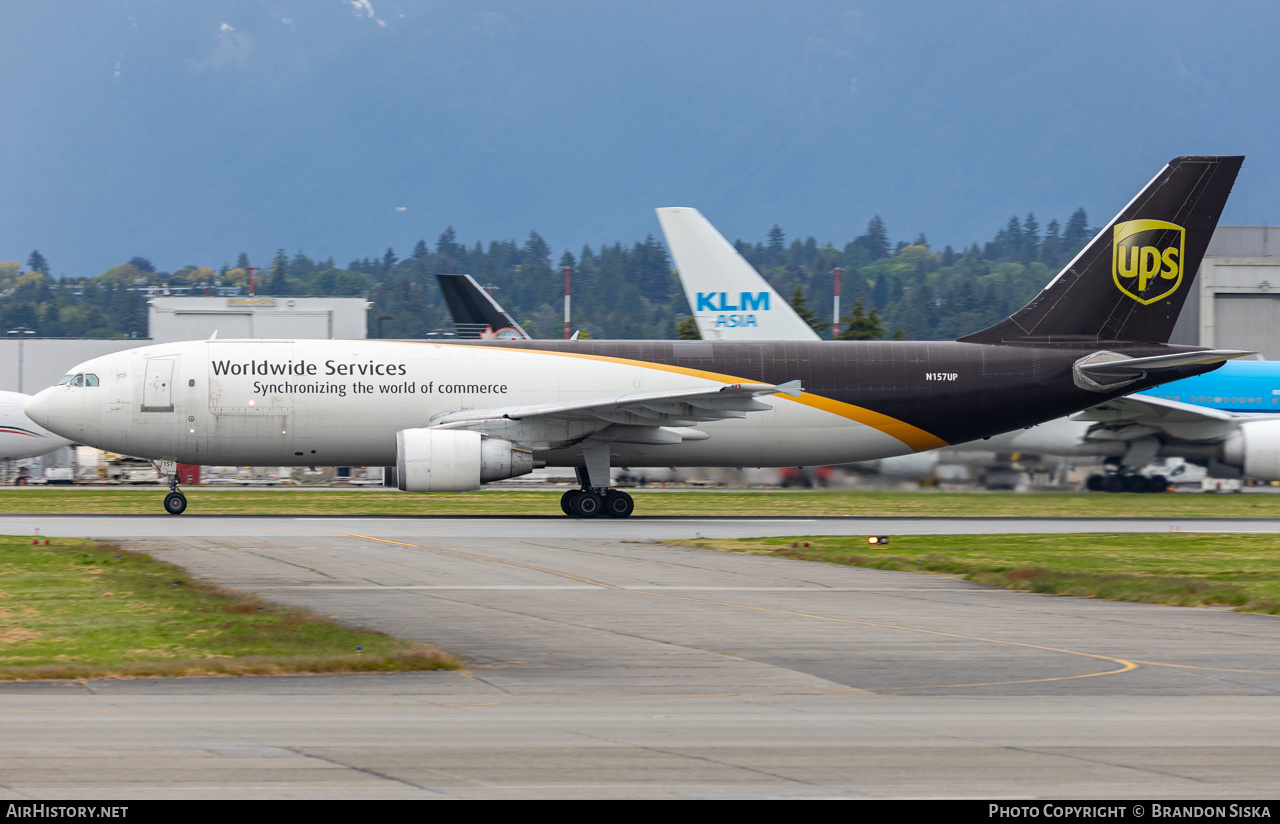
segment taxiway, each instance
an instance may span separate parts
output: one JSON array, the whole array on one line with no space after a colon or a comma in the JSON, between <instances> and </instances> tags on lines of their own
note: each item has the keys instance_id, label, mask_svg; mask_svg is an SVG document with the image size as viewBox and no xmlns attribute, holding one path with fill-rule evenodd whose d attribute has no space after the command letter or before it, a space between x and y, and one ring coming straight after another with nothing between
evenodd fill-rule
<instances>
[{"instance_id":1,"label":"taxiway","mask_svg":"<svg viewBox=\"0 0 1280 824\"><path fill-rule=\"evenodd\" d=\"M453 651L467 660L467 671L394 675L0 684L0 797L839 797L964 796L1275 798L1280 789L1280 638L1275 617L1034 595L944 578L671 547L653 539L684 536L1032 531L1280 531L1280 522L862 519L633 519L624 523L557 519L122 517L0 517L0 532L110 538L146 549L207 579Z\"/></svg>"}]
</instances>

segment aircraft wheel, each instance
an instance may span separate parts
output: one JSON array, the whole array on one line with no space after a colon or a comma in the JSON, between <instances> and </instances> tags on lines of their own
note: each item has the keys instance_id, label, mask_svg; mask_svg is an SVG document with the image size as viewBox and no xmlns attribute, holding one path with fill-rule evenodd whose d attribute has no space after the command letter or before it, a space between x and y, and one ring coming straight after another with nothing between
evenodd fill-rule
<instances>
[{"instance_id":1,"label":"aircraft wheel","mask_svg":"<svg viewBox=\"0 0 1280 824\"><path fill-rule=\"evenodd\" d=\"M1109 493L1118 493L1125 491L1125 481L1123 477L1119 475L1114 474L1105 476L1103 490Z\"/></svg>"},{"instance_id":2,"label":"aircraft wheel","mask_svg":"<svg viewBox=\"0 0 1280 824\"><path fill-rule=\"evenodd\" d=\"M1148 491L1148 485L1147 478L1137 474L1124 477L1124 487L1125 491L1133 493L1144 493Z\"/></svg>"},{"instance_id":3,"label":"aircraft wheel","mask_svg":"<svg viewBox=\"0 0 1280 824\"><path fill-rule=\"evenodd\" d=\"M169 514L176 515L182 514L187 507L187 500L183 494L177 491L168 493L164 500L164 508Z\"/></svg>"},{"instance_id":4,"label":"aircraft wheel","mask_svg":"<svg viewBox=\"0 0 1280 824\"><path fill-rule=\"evenodd\" d=\"M1089 491L1098 492L1104 491L1105 487L1106 476L1097 474L1088 476L1086 483L1086 487Z\"/></svg>"},{"instance_id":5,"label":"aircraft wheel","mask_svg":"<svg viewBox=\"0 0 1280 824\"><path fill-rule=\"evenodd\" d=\"M600 495L586 491L580 491L572 500L571 507L574 511L574 516L588 518L596 517L601 511L603 502Z\"/></svg>"},{"instance_id":6,"label":"aircraft wheel","mask_svg":"<svg viewBox=\"0 0 1280 824\"><path fill-rule=\"evenodd\" d=\"M1147 491L1153 493L1163 493L1168 491L1168 480L1166 476L1162 475L1157 475L1147 479Z\"/></svg>"},{"instance_id":7,"label":"aircraft wheel","mask_svg":"<svg viewBox=\"0 0 1280 824\"><path fill-rule=\"evenodd\" d=\"M575 514L572 508L572 500L574 496L580 494L581 490L575 489L570 489L563 494L560 500L560 505L563 513L571 517Z\"/></svg>"},{"instance_id":8,"label":"aircraft wheel","mask_svg":"<svg viewBox=\"0 0 1280 824\"><path fill-rule=\"evenodd\" d=\"M634 501L630 495L618 490L610 490L605 497L604 508L607 515L614 518L625 518L631 515L634 509Z\"/></svg>"}]
</instances>

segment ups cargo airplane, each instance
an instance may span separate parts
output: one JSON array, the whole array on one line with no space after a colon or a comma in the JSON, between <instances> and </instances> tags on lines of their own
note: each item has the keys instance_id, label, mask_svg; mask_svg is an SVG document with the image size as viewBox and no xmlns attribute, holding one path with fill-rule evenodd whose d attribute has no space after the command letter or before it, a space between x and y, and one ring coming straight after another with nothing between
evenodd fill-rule
<instances>
[{"instance_id":1,"label":"ups cargo airplane","mask_svg":"<svg viewBox=\"0 0 1280 824\"><path fill-rule=\"evenodd\" d=\"M1207 372L1243 352L1170 345L1167 341L1244 158L1191 155L1174 159L1029 304L999 324L952 342L522 341L455 342L215 340L155 345L88 360L26 405L28 416L54 433L98 448L160 461L171 486L164 509L178 515L187 505L177 486L175 464L393 465L396 485L406 491L466 491L546 465L575 467L581 486L561 499L567 515L627 517L635 506L628 494L609 488L609 466L788 466L855 462L923 451L1034 425L1166 382Z\"/></svg>"},{"instance_id":2,"label":"ups cargo airplane","mask_svg":"<svg viewBox=\"0 0 1280 824\"><path fill-rule=\"evenodd\" d=\"M1089 476L1087 488L1096 492L1166 492L1169 479L1163 475L1142 476L1143 466L1161 458L1180 457L1207 468L1211 477L1280 481L1280 361L1232 361L1213 373L1172 382L1093 407L1073 416L969 443L879 461L881 474L914 479L933 476L938 465L948 461L977 466L1000 465L998 453L1020 453L1024 455L1093 458L1104 464L1104 473ZM817 340L812 330L786 303L775 300L771 311L754 312L758 305L769 311L772 291L765 280L696 209L681 207L656 209L669 247L704 338L740 340ZM698 313L702 309L718 309L717 300L736 309L748 307L752 314Z\"/></svg>"}]
</instances>

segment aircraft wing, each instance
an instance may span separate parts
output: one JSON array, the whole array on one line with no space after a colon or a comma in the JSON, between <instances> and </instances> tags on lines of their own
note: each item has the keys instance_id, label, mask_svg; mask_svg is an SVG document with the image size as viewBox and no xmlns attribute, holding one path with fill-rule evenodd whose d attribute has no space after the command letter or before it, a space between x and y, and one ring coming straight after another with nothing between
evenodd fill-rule
<instances>
[{"instance_id":1,"label":"aircraft wing","mask_svg":"<svg viewBox=\"0 0 1280 824\"><path fill-rule=\"evenodd\" d=\"M1142 395L1132 395L1115 399L1093 407L1070 417L1074 420L1104 422L1130 422L1143 424L1228 422L1238 417L1228 411Z\"/></svg>"},{"instance_id":2,"label":"aircraft wing","mask_svg":"<svg viewBox=\"0 0 1280 824\"><path fill-rule=\"evenodd\" d=\"M1071 416L1071 420L1096 422L1118 435L1125 434L1137 437L1143 430L1153 433L1158 431L1174 439L1201 442L1222 440L1235 431L1245 422L1280 418L1280 414L1251 414L1247 415L1143 395L1132 395L1112 400Z\"/></svg>"},{"instance_id":3,"label":"aircraft wing","mask_svg":"<svg viewBox=\"0 0 1280 824\"><path fill-rule=\"evenodd\" d=\"M428 425L435 428L476 430L527 443L535 448L545 448L594 436L602 440L635 443L679 443L684 440L700 440L709 437L707 433L688 428L704 422L746 417L749 412L771 410L771 405L755 400L757 396L774 394L801 395L800 381L792 381L781 385L747 383L628 394L577 401L449 412L436 416Z\"/></svg>"},{"instance_id":4,"label":"aircraft wing","mask_svg":"<svg viewBox=\"0 0 1280 824\"><path fill-rule=\"evenodd\" d=\"M744 416L747 412L768 410L770 406L755 400L755 396L780 393L798 397L801 392L799 380L782 385L754 384L747 383L676 390L639 393L564 403L554 403L446 413L432 420L432 425L439 425L499 419L512 420L527 420L537 418L552 418L570 420L584 420L597 419L612 422L646 422L688 426L699 422Z\"/></svg>"}]
</instances>

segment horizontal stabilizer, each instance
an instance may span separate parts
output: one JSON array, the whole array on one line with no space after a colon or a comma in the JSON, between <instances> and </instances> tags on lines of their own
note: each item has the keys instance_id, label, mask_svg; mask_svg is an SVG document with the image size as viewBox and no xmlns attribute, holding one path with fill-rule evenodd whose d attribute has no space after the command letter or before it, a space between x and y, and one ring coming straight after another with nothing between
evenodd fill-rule
<instances>
[{"instance_id":1,"label":"horizontal stabilizer","mask_svg":"<svg viewBox=\"0 0 1280 824\"><path fill-rule=\"evenodd\" d=\"M1254 354L1254 352L1235 350L1206 350L1195 352L1179 353L1139 358L1124 358L1078 363L1076 369L1101 383L1137 378L1162 371L1194 366L1219 363L1232 359Z\"/></svg>"}]
</instances>

